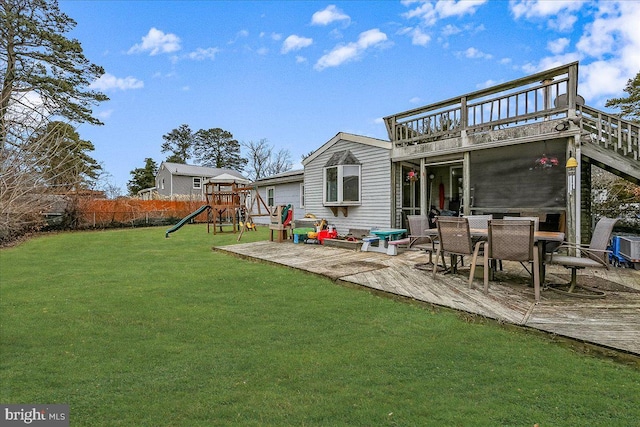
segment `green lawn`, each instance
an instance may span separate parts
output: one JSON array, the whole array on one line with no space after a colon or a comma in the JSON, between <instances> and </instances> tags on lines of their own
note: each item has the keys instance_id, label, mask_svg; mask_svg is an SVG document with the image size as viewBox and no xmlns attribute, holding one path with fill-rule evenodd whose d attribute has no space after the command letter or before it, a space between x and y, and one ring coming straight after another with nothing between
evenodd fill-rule
<instances>
[{"instance_id":1,"label":"green lawn","mask_svg":"<svg viewBox=\"0 0 640 427\"><path fill-rule=\"evenodd\" d=\"M326 279L282 267L244 260L211 250L211 246L236 243L237 234L206 234L206 225L188 225L164 239L165 228L133 229L59 234L35 238L18 246L0 251L0 403L69 403L72 426L314 426L534 426L637 426L640 418L640 370L632 366L579 354L540 335L503 328L491 322L466 322L463 317L445 310L437 311L338 285ZM263 229L245 234L241 243L266 239L267 231Z\"/></svg>"}]
</instances>

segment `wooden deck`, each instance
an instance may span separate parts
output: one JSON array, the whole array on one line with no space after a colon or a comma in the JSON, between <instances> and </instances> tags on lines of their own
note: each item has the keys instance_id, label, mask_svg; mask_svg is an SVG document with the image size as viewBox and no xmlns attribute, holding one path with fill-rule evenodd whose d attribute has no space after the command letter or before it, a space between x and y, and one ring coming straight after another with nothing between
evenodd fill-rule
<instances>
[{"instance_id":1,"label":"wooden deck","mask_svg":"<svg viewBox=\"0 0 640 427\"><path fill-rule=\"evenodd\" d=\"M541 301L536 305L526 271L517 263L504 262L504 271L497 273L496 281L491 283L488 295L483 292L481 279L476 280L474 290L468 287L468 269L463 267L458 274L439 275L433 280L431 273L414 267L416 263L426 261L427 255L417 251L407 251L396 256L324 246L263 241L213 248L225 252L275 263L325 276L329 278L428 303L458 310L512 324L536 329L607 349L612 349L640 357L640 271L629 269L614 269L607 271L583 270L578 282L598 287L608 293L604 299L591 300L565 296L543 289ZM568 269L552 267L547 271L547 281L567 282L569 275Z\"/></svg>"}]
</instances>

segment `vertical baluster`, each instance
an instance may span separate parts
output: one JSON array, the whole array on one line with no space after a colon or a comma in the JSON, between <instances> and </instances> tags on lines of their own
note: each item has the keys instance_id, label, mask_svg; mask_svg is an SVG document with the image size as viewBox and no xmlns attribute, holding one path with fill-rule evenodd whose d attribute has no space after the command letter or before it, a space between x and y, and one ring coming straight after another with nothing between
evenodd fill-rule
<instances>
[{"instance_id":1,"label":"vertical baluster","mask_svg":"<svg viewBox=\"0 0 640 427\"><path fill-rule=\"evenodd\" d=\"M626 130L626 132L622 132L621 134L625 139L626 137L626 145L623 140L623 148L624 154L625 156L632 152L631 145L631 127L630 123L627 123Z\"/></svg>"},{"instance_id":2,"label":"vertical baluster","mask_svg":"<svg viewBox=\"0 0 640 427\"><path fill-rule=\"evenodd\" d=\"M597 129L598 135L597 142L598 140L598 145L601 145L603 143L602 138L603 140L602 133L603 121L602 116L600 112L598 112L597 115Z\"/></svg>"},{"instance_id":3,"label":"vertical baluster","mask_svg":"<svg viewBox=\"0 0 640 427\"><path fill-rule=\"evenodd\" d=\"M617 120L617 139L618 141L616 151L618 150L622 150L623 149L622 130L622 124L621 120Z\"/></svg>"}]
</instances>

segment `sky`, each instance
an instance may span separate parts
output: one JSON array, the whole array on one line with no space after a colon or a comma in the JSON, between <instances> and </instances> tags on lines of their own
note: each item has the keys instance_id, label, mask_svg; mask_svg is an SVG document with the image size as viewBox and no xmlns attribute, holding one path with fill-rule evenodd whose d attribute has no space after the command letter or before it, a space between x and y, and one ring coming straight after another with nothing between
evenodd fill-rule
<instances>
[{"instance_id":1,"label":"sky","mask_svg":"<svg viewBox=\"0 0 640 427\"><path fill-rule=\"evenodd\" d=\"M103 126L82 125L77 129L82 139L91 140L97 149L91 154L107 171L105 181L125 192L133 169L144 167L146 157L160 164L169 154L161 152L162 136L186 123L193 130L219 128L230 132L241 144L265 139L277 150L289 150L294 169L302 168L300 159L342 131L389 140L382 118L575 61L580 61L578 91L589 106L604 110L605 100L626 95L623 90L628 80L640 72L640 1L485 0L435 1L283 1L59 0L60 9L78 23L66 36L80 40L86 58L105 69L105 74L90 85L111 98L93 109Z\"/></svg>"}]
</instances>

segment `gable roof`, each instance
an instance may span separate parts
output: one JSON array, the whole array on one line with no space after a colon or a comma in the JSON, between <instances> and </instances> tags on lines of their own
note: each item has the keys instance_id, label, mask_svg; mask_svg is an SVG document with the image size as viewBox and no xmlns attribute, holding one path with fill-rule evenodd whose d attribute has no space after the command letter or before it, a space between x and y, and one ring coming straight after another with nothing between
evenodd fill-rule
<instances>
[{"instance_id":1,"label":"gable roof","mask_svg":"<svg viewBox=\"0 0 640 427\"><path fill-rule=\"evenodd\" d=\"M230 173L223 173L221 174L209 179L208 181L214 183L229 183L246 184L250 183L250 180L243 178L238 178L237 176L229 174Z\"/></svg>"},{"instance_id":2,"label":"gable roof","mask_svg":"<svg viewBox=\"0 0 640 427\"><path fill-rule=\"evenodd\" d=\"M304 169L297 169L295 170L291 170L256 180L253 184L260 186L289 183L294 182L303 182L304 178Z\"/></svg>"},{"instance_id":3,"label":"gable roof","mask_svg":"<svg viewBox=\"0 0 640 427\"><path fill-rule=\"evenodd\" d=\"M302 164L305 166L322 153L340 141L347 141L380 148L391 150L392 146L391 142L375 138L342 132L340 132L302 161Z\"/></svg>"},{"instance_id":4,"label":"gable roof","mask_svg":"<svg viewBox=\"0 0 640 427\"><path fill-rule=\"evenodd\" d=\"M344 150L335 152L325 165L325 167L340 165L359 165L361 164L358 159L354 156L350 150Z\"/></svg>"},{"instance_id":5,"label":"gable roof","mask_svg":"<svg viewBox=\"0 0 640 427\"><path fill-rule=\"evenodd\" d=\"M159 171L164 167L173 175L184 176L214 178L223 174L227 174L237 178L240 180L247 180L241 173L231 169L225 168L216 168L201 166L166 162L162 162Z\"/></svg>"}]
</instances>

